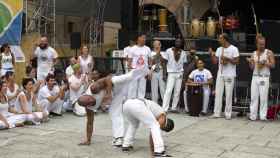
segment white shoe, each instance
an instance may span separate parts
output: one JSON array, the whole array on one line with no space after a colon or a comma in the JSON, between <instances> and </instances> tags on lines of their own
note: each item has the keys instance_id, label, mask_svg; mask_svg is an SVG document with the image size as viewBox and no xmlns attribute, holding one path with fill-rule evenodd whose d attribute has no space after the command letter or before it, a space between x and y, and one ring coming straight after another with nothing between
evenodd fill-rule
<instances>
[{"instance_id":1,"label":"white shoe","mask_svg":"<svg viewBox=\"0 0 280 158\"><path fill-rule=\"evenodd\" d=\"M112 143L112 145L117 147L121 147L123 143L123 138L115 138Z\"/></svg>"},{"instance_id":2,"label":"white shoe","mask_svg":"<svg viewBox=\"0 0 280 158\"><path fill-rule=\"evenodd\" d=\"M221 116L218 116L214 114L212 115L208 118L213 119L221 118Z\"/></svg>"}]
</instances>

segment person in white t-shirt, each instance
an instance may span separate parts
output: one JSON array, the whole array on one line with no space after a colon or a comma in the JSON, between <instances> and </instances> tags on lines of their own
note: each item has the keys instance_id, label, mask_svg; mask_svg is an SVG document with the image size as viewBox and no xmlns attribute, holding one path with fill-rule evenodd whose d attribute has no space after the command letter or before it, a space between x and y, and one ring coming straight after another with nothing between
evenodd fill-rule
<instances>
[{"instance_id":1,"label":"person in white t-shirt","mask_svg":"<svg viewBox=\"0 0 280 158\"><path fill-rule=\"evenodd\" d=\"M87 46L85 45L81 47L81 54L78 58L77 64L78 62L81 66L81 69L82 73L88 75L91 71L92 73L93 67L94 69L94 64L93 57L89 54L89 50Z\"/></svg>"},{"instance_id":2,"label":"person in white t-shirt","mask_svg":"<svg viewBox=\"0 0 280 158\"><path fill-rule=\"evenodd\" d=\"M128 73L129 72L128 63L128 56L130 53L130 49L135 45L135 41L131 40L129 42L129 46L125 47L124 50L125 65L125 72Z\"/></svg>"},{"instance_id":3,"label":"person in white t-shirt","mask_svg":"<svg viewBox=\"0 0 280 158\"><path fill-rule=\"evenodd\" d=\"M215 102L214 113L212 117L213 118L217 118L221 117L224 88L225 90L226 99L225 114L225 118L227 119L231 119L232 111L232 103L233 91L235 82L236 74L236 66L239 62L239 52L238 48L234 46L230 43L228 35L224 33L219 36L219 41L221 45L215 52L210 48L209 50L211 57L212 63L215 64L219 64L219 65L216 82L215 93Z\"/></svg>"},{"instance_id":4,"label":"person in white t-shirt","mask_svg":"<svg viewBox=\"0 0 280 158\"><path fill-rule=\"evenodd\" d=\"M166 89L163 100L163 107L165 111L168 111L171 97L173 89L174 89L172 106L171 110L174 112L177 111L177 105L179 101L181 88L183 76L184 66L187 62L187 59L186 52L181 49L183 45L183 40L181 39L176 39L175 42L175 47L170 48L162 55L163 57L166 61L167 65L167 74L168 72L167 84Z\"/></svg>"},{"instance_id":5,"label":"person in white t-shirt","mask_svg":"<svg viewBox=\"0 0 280 158\"><path fill-rule=\"evenodd\" d=\"M161 132L161 130L168 132L172 131L174 127L174 123L173 120L169 119L163 108L156 103L152 101L145 99L128 99L123 105L123 114L128 122L126 133L124 138L124 142L122 146L122 151L127 152L132 151L137 128L138 128L141 122L150 130L150 148L152 153L152 157L172 157L165 154L165 148Z\"/></svg>"},{"instance_id":6,"label":"person in white t-shirt","mask_svg":"<svg viewBox=\"0 0 280 158\"><path fill-rule=\"evenodd\" d=\"M60 86L56 85L55 77L53 74L49 74L46 78L46 85L42 87L39 91L38 98L39 106L40 104L43 108L43 112L54 115L59 116L63 115L62 114L63 101L64 97L65 90L66 88L62 86L63 87L58 87Z\"/></svg>"},{"instance_id":7,"label":"person in white t-shirt","mask_svg":"<svg viewBox=\"0 0 280 158\"><path fill-rule=\"evenodd\" d=\"M137 45L134 46L130 49L130 53L128 55L128 68L131 69L135 69L141 67L143 67L148 68L151 62L151 51L149 47L145 46L146 38L145 34L139 34L137 38ZM146 93L146 79L147 78L143 77L136 80L132 81L128 91L129 91L128 98L144 98Z\"/></svg>"},{"instance_id":8,"label":"person in white t-shirt","mask_svg":"<svg viewBox=\"0 0 280 158\"><path fill-rule=\"evenodd\" d=\"M81 68L79 64L76 64L72 66L74 71L74 74L68 79L70 91L70 101L73 107L74 107L73 110L74 113L79 116L84 116L86 113L85 108L80 106L77 104L75 104L77 100L85 91L87 87L88 82L87 75L81 73Z\"/></svg>"},{"instance_id":9,"label":"person in white t-shirt","mask_svg":"<svg viewBox=\"0 0 280 158\"><path fill-rule=\"evenodd\" d=\"M14 55L11 51L9 44L6 43L1 46L0 62L1 62L0 66L1 70L1 76L4 76L5 75L7 71L11 71L14 72L15 59Z\"/></svg>"},{"instance_id":10,"label":"person in white t-shirt","mask_svg":"<svg viewBox=\"0 0 280 158\"><path fill-rule=\"evenodd\" d=\"M213 77L210 71L204 68L204 63L202 60L198 60L196 65L197 67L197 69L193 70L190 74L188 79L187 84L203 85L203 106L201 114L204 115L206 115L208 111L209 100L210 94L211 93L210 86L213 82ZM187 110L187 103L185 103L185 107ZM186 97L186 96L187 95L183 96Z\"/></svg>"},{"instance_id":11,"label":"person in white t-shirt","mask_svg":"<svg viewBox=\"0 0 280 158\"><path fill-rule=\"evenodd\" d=\"M77 63L77 59L76 61L75 57L71 57L70 60L70 64L66 69L65 71L67 79L72 75L74 74L74 71L72 67L74 65Z\"/></svg>"},{"instance_id":12,"label":"person in white t-shirt","mask_svg":"<svg viewBox=\"0 0 280 158\"><path fill-rule=\"evenodd\" d=\"M164 52L161 52L161 42L157 40L153 42L154 51L153 49L152 54L152 76L151 85L152 99L154 102L158 102L159 97L159 93L160 91L161 98L163 101L166 85L166 69L165 65L162 60L163 60L161 54ZM159 92L157 91L160 90Z\"/></svg>"},{"instance_id":13,"label":"person in white t-shirt","mask_svg":"<svg viewBox=\"0 0 280 158\"><path fill-rule=\"evenodd\" d=\"M36 49L34 53L34 57L37 57L37 80L45 80L46 76L50 73L53 72L53 67L58 57L56 50L48 45L48 41L47 37L43 36L42 36L40 40L40 44L39 45Z\"/></svg>"},{"instance_id":14,"label":"person in white t-shirt","mask_svg":"<svg viewBox=\"0 0 280 158\"><path fill-rule=\"evenodd\" d=\"M8 98L8 102L11 107L15 106L15 102L17 97L21 90L20 89L18 85L15 81L15 77L14 72L10 71L7 71L5 75L5 79L8 87L7 90L7 94L6 94Z\"/></svg>"},{"instance_id":15,"label":"person in white t-shirt","mask_svg":"<svg viewBox=\"0 0 280 158\"><path fill-rule=\"evenodd\" d=\"M266 120L267 118L268 99L270 74L270 69L274 68L275 64L275 59L274 55L272 51L265 48L266 43L266 39L261 36L256 37L256 42L257 50L252 54L251 58L247 59L250 65L250 66L253 70L253 74L251 86L251 98L250 111L250 115L249 119L254 121L257 119L258 111L258 106L259 108L259 112L260 120Z\"/></svg>"}]
</instances>

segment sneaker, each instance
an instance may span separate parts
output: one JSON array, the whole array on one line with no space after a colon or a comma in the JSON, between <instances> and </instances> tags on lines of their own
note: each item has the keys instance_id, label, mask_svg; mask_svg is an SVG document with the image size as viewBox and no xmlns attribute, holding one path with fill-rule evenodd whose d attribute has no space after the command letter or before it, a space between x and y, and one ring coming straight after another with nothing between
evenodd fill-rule
<instances>
[{"instance_id":1,"label":"sneaker","mask_svg":"<svg viewBox=\"0 0 280 158\"><path fill-rule=\"evenodd\" d=\"M123 139L121 138L115 138L112 143L113 146L117 147L121 147L123 143Z\"/></svg>"},{"instance_id":2,"label":"sneaker","mask_svg":"<svg viewBox=\"0 0 280 158\"><path fill-rule=\"evenodd\" d=\"M122 151L125 152L129 152L133 150L133 146L129 146L127 147L122 147Z\"/></svg>"},{"instance_id":3,"label":"sneaker","mask_svg":"<svg viewBox=\"0 0 280 158\"><path fill-rule=\"evenodd\" d=\"M165 154L165 151L164 151L160 153L154 152L153 156L156 158L169 157L173 157L170 155Z\"/></svg>"}]
</instances>

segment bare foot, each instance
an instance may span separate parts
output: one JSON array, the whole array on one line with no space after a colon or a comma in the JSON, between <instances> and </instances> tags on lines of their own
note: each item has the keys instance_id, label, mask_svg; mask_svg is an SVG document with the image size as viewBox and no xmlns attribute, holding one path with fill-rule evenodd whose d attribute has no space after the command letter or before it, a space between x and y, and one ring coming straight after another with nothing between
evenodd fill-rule
<instances>
[{"instance_id":1,"label":"bare foot","mask_svg":"<svg viewBox=\"0 0 280 158\"><path fill-rule=\"evenodd\" d=\"M88 146L92 143L89 141L84 141L86 142L82 142L77 145L83 146L87 145Z\"/></svg>"}]
</instances>

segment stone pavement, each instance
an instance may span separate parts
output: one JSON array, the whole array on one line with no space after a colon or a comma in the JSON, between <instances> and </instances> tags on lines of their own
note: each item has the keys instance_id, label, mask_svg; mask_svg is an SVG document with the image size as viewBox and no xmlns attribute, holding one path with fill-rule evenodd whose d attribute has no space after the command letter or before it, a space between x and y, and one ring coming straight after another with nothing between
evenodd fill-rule
<instances>
[{"instance_id":1,"label":"stone pavement","mask_svg":"<svg viewBox=\"0 0 280 158\"><path fill-rule=\"evenodd\" d=\"M95 128L95 132L91 146L79 146L77 145L82 139L85 134L85 118L77 117L70 114L66 114L62 117L53 118L50 122L37 126L28 126L21 128L0 131L0 158L149 158L150 154L148 144L148 130L141 125L136 137L135 149L131 154L123 153L118 149L111 147L111 126L110 119L107 114L100 114L96 116ZM168 153L172 155L176 158L280 158L280 124L278 121L272 122L251 122L244 118L234 118L233 120L215 119L209 119L205 117L196 118L187 116L182 114L173 114L169 116L174 119L176 124L175 130L168 134L164 133L164 139L167 146Z\"/></svg>"}]
</instances>

